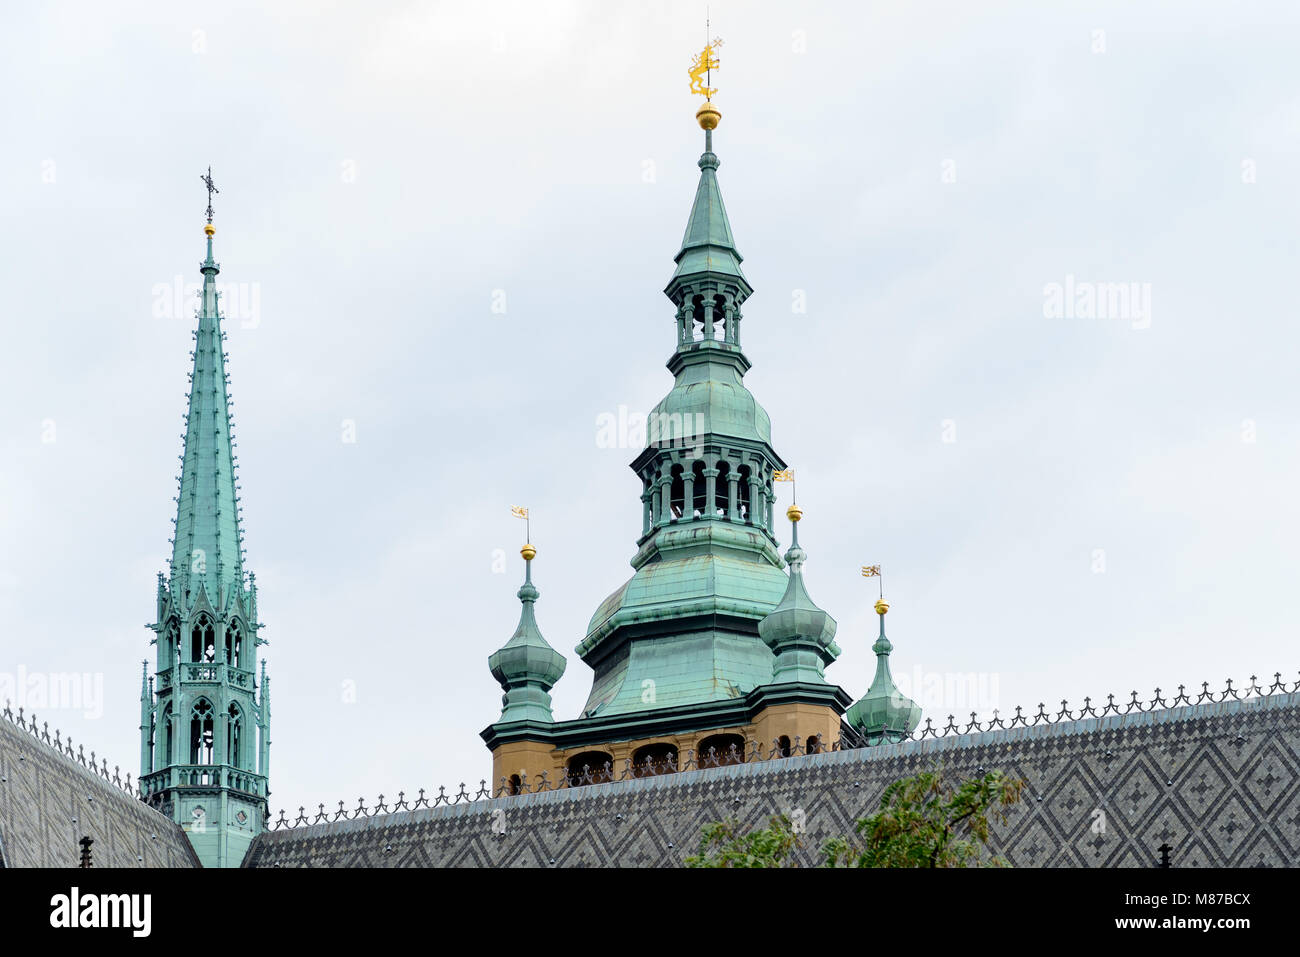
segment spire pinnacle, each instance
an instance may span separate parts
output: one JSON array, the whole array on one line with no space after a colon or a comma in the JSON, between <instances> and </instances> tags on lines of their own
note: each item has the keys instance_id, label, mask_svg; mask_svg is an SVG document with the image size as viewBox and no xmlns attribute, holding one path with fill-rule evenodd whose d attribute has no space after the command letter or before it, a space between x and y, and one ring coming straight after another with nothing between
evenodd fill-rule
<instances>
[{"instance_id":1,"label":"spire pinnacle","mask_svg":"<svg viewBox=\"0 0 1300 957\"><path fill-rule=\"evenodd\" d=\"M874 608L879 617L879 635L871 648L878 658L875 674L867 693L849 709L845 716L850 725L864 734L870 744L900 741L916 728L921 716L921 708L898 689L893 680L888 658L894 647L885 634L885 617L890 604L881 598L875 604Z\"/></svg>"},{"instance_id":2,"label":"spire pinnacle","mask_svg":"<svg viewBox=\"0 0 1300 957\"><path fill-rule=\"evenodd\" d=\"M520 550L525 562L525 579L517 594L522 606L518 626L508 642L488 658L489 668L505 692L500 723L523 720L548 723L553 721L549 691L563 674L566 666L565 659L546 642L537 624L533 607L540 595L531 578L531 564L537 550L529 543Z\"/></svg>"},{"instance_id":3,"label":"spire pinnacle","mask_svg":"<svg viewBox=\"0 0 1300 957\"><path fill-rule=\"evenodd\" d=\"M786 512L792 523L792 542L784 557L789 567L788 584L784 595L778 605L758 624L759 635L776 656L773 666L773 683L800 682L825 685L824 667L835 660L840 650L833 640L837 626L835 620L811 600L805 587L802 570L807 554L798 543L798 523L804 514L801 508L792 505Z\"/></svg>"}]
</instances>

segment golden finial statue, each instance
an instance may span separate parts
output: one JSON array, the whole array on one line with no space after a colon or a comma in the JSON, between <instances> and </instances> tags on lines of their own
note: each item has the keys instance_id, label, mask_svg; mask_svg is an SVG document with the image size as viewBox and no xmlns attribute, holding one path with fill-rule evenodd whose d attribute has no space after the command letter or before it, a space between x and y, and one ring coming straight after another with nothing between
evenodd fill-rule
<instances>
[{"instance_id":1,"label":"golden finial statue","mask_svg":"<svg viewBox=\"0 0 1300 957\"><path fill-rule=\"evenodd\" d=\"M715 38L707 43L694 60L688 72L691 80L691 93L705 96L705 102L696 113L697 120L703 129L710 131L717 127L721 114L711 103L711 97L718 90L710 86L712 70L720 68L720 63L715 54L723 42L721 38Z\"/></svg>"}]
</instances>

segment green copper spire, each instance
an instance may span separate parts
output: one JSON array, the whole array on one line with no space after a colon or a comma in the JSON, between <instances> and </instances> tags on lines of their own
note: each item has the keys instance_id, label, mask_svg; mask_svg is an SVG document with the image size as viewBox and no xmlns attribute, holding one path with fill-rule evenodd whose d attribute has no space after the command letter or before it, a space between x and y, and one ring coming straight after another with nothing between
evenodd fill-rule
<instances>
[{"instance_id":1,"label":"green copper spire","mask_svg":"<svg viewBox=\"0 0 1300 957\"><path fill-rule=\"evenodd\" d=\"M183 826L203 866L238 867L252 841L264 828L267 807L269 754L269 686L263 661L260 676L257 669L259 632L255 580L243 570L233 447L215 277L220 270L213 256L211 196L216 191L209 176L202 177L209 190L206 258L201 266L204 282L197 328L170 575L158 575L155 631L157 669L148 686L141 685L141 789L148 802Z\"/></svg>"},{"instance_id":2,"label":"green copper spire","mask_svg":"<svg viewBox=\"0 0 1300 957\"><path fill-rule=\"evenodd\" d=\"M920 722L921 710L916 703L902 694L894 683L888 660L893 647L885 633L885 617L890 605L881 599L875 607L880 619L880 633L872 648L878 658L875 675L866 695L851 707L845 716L850 725L865 735L870 744L898 741L910 734Z\"/></svg>"},{"instance_id":3,"label":"green copper spire","mask_svg":"<svg viewBox=\"0 0 1300 957\"><path fill-rule=\"evenodd\" d=\"M508 642L488 658L490 670L503 688L503 712L497 723L527 721L548 723L553 721L549 691L563 674L566 666L565 658L557 652L544 640L536 621L533 607L540 593L531 580L531 562L537 551L530 545L525 545L521 552L525 559L525 581L517 594L522 606L518 627Z\"/></svg>"},{"instance_id":4,"label":"green copper spire","mask_svg":"<svg viewBox=\"0 0 1300 957\"><path fill-rule=\"evenodd\" d=\"M235 473L236 465L223 345L216 278L220 270L213 257L213 227L207 224L207 257L200 267L204 277L191 377L170 581L171 593L192 602L202 588L213 605L227 601L232 592L244 590L242 538Z\"/></svg>"},{"instance_id":5,"label":"green copper spire","mask_svg":"<svg viewBox=\"0 0 1300 957\"><path fill-rule=\"evenodd\" d=\"M758 624L759 634L776 656L773 666L772 683L802 682L816 684L825 683L824 667L837 659L840 650L833 640L837 627L834 619L811 600L804 584L802 567L808 555L798 544L798 523L804 513L793 504L787 512L792 524L792 543L784 556L789 568L789 582L784 595L774 610Z\"/></svg>"}]
</instances>

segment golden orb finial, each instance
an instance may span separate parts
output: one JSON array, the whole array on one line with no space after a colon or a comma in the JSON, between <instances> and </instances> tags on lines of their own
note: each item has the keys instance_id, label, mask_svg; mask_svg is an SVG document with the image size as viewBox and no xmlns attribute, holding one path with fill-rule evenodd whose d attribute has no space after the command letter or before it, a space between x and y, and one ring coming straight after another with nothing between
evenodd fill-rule
<instances>
[{"instance_id":1,"label":"golden orb finial","mask_svg":"<svg viewBox=\"0 0 1300 957\"><path fill-rule=\"evenodd\" d=\"M520 552L521 556L527 561L532 561L536 554L536 549L530 544L526 543L521 549Z\"/></svg>"},{"instance_id":2,"label":"golden orb finial","mask_svg":"<svg viewBox=\"0 0 1300 957\"><path fill-rule=\"evenodd\" d=\"M215 227L211 223L207 223L204 227L204 231L206 235L211 236L215 233Z\"/></svg>"},{"instance_id":3,"label":"golden orb finial","mask_svg":"<svg viewBox=\"0 0 1300 957\"><path fill-rule=\"evenodd\" d=\"M878 614L882 616L886 614L890 606L891 605L882 598L875 603L875 609Z\"/></svg>"},{"instance_id":4,"label":"golden orb finial","mask_svg":"<svg viewBox=\"0 0 1300 957\"><path fill-rule=\"evenodd\" d=\"M696 118L701 128L707 131L711 131L717 128L721 115L720 111L707 99L696 112Z\"/></svg>"},{"instance_id":5,"label":"golden orb finial","mask_svg":"<svg viewBox=\"0 0 1300 957\"><path fill-rule=\"evenodd\" d=\"M803 517L803 509L796 504L792 504L787 509L786 514L789 521L797 523Z\"/></svg>"}]
</instances>

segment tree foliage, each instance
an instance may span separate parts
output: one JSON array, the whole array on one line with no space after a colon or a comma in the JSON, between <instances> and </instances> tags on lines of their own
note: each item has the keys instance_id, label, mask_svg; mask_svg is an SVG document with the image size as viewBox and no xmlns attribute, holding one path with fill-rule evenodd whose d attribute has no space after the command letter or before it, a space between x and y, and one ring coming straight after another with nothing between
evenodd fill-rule
<instances>
[{"instance_id":1,"label":"tree foliage","mask_svg":"<svg viewBox=\"0 0 1300 957\"><path fill-rule=\"evenodd\" d=\"M856 837L838 837L823 844L824 866L887 867L937 867L1010 866L1003 858L985 855L991 823L1006 821L1008 808L1019 801L1025 782L994 771L954 784L946 778L941 766L889 784L882 796L879 811L856 822ZM802 846L790 819L784 814L771 817L767 827L744 833L735 819L705 825L697 854L686 858L687 867L774 867L797 866L792 851Z\"/></svg>"},{"instance_id":2,"label":"tree foliage","mask_svg":"<svg viewBox=\"0 0 1300 957\"><path fill-rule=\"evenodd\" d=\"M770 817L768 828L742 833L738 819L730 819L704 825L698 853L686 858L686 866L694 868L755 868L797 866L790 858L792 851L801 845L789 819L784 813Z\"/></svg>"}]
</instances>

